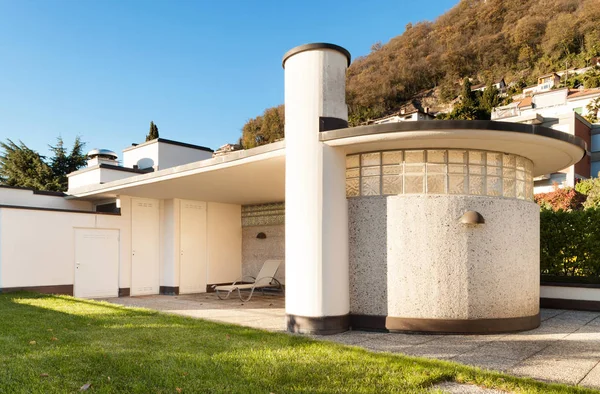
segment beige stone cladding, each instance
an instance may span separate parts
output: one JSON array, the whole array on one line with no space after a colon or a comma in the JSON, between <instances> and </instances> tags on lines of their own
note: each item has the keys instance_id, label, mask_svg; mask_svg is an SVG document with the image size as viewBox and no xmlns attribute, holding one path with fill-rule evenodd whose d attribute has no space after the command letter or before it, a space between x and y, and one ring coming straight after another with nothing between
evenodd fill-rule
<instances>
[{"instance_id":1,"label":"beige stone cladding","mask_svg":"<svg viewBox=\"0 0 600 394\"><path fill-rule=\"evenodd\" d=\"M539 313L539 208L535 203L523 200L482 196L414 195L399 195L386 197L366 197L349 199L351 296L351 313L408 318L445 319L489 319L532 316ZM477 225L460 224L459 219L467 211L477 211L484 217L486 223Z\"/></svg>"},{"instance_id":2,"label":"beige stone cladding","mask_svg":"<svg viewBox=\"0 0 600 394\"><path fill-rule=\"evenodd\" d=\"M285 208L285 203L270 203L272 204L250 205L242 206L242 275L256 276L265 261L271 259L276 259L285 260L285 226L284 222ZM282 264L274 278L285 284L285 264ZM262 232L266 238L259 236Z\"/></svg>"}]
</instances>

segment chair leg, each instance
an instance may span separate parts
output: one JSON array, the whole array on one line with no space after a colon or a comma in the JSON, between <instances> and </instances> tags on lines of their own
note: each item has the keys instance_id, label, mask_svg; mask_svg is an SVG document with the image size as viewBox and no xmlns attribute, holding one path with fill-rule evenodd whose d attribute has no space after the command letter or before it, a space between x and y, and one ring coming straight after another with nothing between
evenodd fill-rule
<instances>
[{"instance_id":1,"label":"chair leg","mask_svg":"<svg viewBox=\"0 0 600 394\"><path fill-rule=\"evenodd\" d=\"M228 299L232 291L233 290L228 291L226 296L224 297L221 296L218 289L215 290L219 299L224 300ZM239 288L238 291L239 293Z\"/></svg>"},{"instance_id":2,"label":"chair leg","mask_svg":"<svg viewBox=\"0 0 600 394\"><path fill-rule=\"evenodd\" d=\"M244 299L241 294L241 293L238 288L239 297L241 301L246 302L250 300L252 296L254 291L254 287L253 287L250 292L250 294L247 299Z\"/></svg>"}]
</instances>

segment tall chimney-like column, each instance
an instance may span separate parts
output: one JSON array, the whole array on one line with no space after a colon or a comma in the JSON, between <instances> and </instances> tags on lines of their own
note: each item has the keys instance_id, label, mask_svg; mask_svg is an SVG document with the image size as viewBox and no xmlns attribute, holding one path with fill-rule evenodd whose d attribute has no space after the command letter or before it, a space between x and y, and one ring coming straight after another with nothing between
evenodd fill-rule
<instances>
[{"instance_id":1,"label":"tall chimney-like column","mask_svg":"<svg viewBox=\"0 0 600 394\"><path fill-rule=\"evenodd\" d=\"M347 106L345 102L345 85L346 71L350 61L350 53L343 48L332 44L318 43L299 46L287 52L282 60L285 71L285 129L286 151L286 310L288 330L301 333L332 334L346 331L349 326L348 220L348 214L345 190L345 154L343 150L326 146L319 139L319 132L347 127Z\"/></svg>"}]
</instances>

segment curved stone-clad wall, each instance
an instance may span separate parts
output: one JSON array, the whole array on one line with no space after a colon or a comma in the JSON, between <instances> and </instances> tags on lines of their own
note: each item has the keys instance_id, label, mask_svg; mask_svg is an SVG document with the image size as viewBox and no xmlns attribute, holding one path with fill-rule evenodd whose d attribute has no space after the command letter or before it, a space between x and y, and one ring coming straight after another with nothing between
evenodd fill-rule
<instances>
[{"instance_id":1,"label":"curved stone-clad wall","mask_svg":"<svg viewBox=\"0 0 600 394\"><path fill-rule=\"evenodd\" d=\"M479 326L486 331L507 331L537 327L539 310L539 207L533 202L470 196L404 196L389 198L387 210L388 224L388 329L427 329L435 331L461 326L459 320L498 319ZM485 224L467 225L458 222L465 211L477 211L485 218Z\"/></svg>"},{"instance_id":2,"label":"curved stone-clad wall","mask_svg":"<svg viewBox=\"0 0 600 394\"><path fill-rule=\"evenodd\" d=\"M349 198L350 292L352 323L355 328L385 328L392 331L469 332L498 332L530 329L539 326L539 206L530 201L513 198L461 195L426 195L422 194ZM467 211L478 211L486 222L482 224L463 224L458 220Z\"/></svg>"}]
</instances>

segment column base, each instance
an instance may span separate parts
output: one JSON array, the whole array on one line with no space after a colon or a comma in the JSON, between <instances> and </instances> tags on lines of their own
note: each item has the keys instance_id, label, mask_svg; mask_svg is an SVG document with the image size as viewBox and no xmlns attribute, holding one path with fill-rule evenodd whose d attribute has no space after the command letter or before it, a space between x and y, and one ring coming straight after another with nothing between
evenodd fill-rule
<instances>
[{"instance_id":1,"label":"column base","mask_svg":"<svg viewBox=\"0 0 600 394\"><path fill-rule=\"evenodd\" d=\"M456 334L489 334L509 332L524 331L534 329L540 326L540 313L532 316L509 318L483 319L437 319L415 318L406 318L385 316L363 315L351 315L352 329L359 330L379 330L395 332L433 333Z\"/></svg>"},{"instance_id":2,"label":"column base","mask_svg":"<svg viewBox=\"0 0 600 394\"><path fill-rule=\"evenodd\" d=\"M350 315L316 317L296 316L298 315L286 314L287 324L287 330L290 332L305 334L326 335L330 335L344 332L349 330L350 324Z\"/></svg>"}]
</instances>

